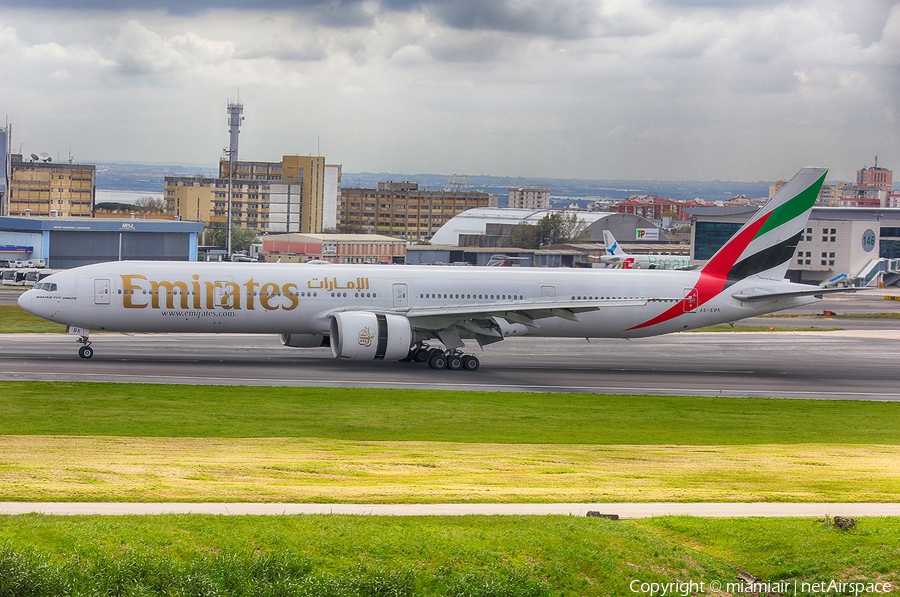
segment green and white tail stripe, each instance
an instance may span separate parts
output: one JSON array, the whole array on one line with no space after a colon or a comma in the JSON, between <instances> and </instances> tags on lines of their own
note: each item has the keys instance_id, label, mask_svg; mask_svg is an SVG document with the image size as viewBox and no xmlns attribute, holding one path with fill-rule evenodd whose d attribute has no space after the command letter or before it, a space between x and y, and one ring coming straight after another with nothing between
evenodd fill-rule
<instances>
[{"instance_id":1,"label":"green and white tail stripe","mask_svg":"<svg viewBox=\"0 0 900 597\"><path fill-rule=\"evenodd\" d=\"M809 215L824 182L828 170L824 168L806 167L796 175L716 253L703 269L704 274L725 277L730 283L752 275L775 280L783 279L808 220Z\"/></svg>"}]
</instances>

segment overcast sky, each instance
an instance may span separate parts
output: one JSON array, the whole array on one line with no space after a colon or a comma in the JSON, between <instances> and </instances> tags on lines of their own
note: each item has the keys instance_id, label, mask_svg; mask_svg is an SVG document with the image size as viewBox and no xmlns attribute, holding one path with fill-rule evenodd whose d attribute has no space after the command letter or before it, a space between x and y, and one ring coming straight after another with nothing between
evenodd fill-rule
<instances>
[{"instance_id":1,"label":"overcast sky","mask_svg":"<svg viewBox=\"0 0 900 597\"><path fill-rule=\"evenodd\" d=\"M601 179L770 180L788 177L807 164L831 167L830 179L853 179L858 168L879 164L900 174L900 1L881 0L379 0L0 0L0 109L13 128L13 152L43 153L84 162L116 161L215 164L228 142L226 103L239 97L244 105L240 158L276 162L285 154L322 154L348 172L442 173Z\"/></svg>"}]
</instances>

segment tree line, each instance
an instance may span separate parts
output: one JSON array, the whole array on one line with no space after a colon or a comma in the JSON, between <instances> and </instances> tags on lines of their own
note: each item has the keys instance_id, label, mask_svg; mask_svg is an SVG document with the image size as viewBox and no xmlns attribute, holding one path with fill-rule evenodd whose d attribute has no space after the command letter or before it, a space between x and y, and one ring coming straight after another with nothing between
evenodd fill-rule
<instances>
[{"instance_id":1,"label":"tree line","mask_svg":"<svg viewBox=\"0 0 900 597\"><path fill-rule=\"evenodd\" d=\"M537 249L542 247L568 243L584 242L590 237L587 230L588 224L574 213L565 214L561 212L555 212L544 217L535 224L531 224L523 221L514 227L507 239L507 246L528 249Z\"/></svg>"}]
</instances>

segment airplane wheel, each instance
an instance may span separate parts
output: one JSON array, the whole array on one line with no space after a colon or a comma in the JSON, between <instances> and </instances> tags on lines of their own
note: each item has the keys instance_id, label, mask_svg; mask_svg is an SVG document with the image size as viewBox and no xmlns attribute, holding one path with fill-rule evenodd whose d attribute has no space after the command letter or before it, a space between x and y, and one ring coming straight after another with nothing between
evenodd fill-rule
<instances>
[{"instance_id":1,"label":"airplane wheel","mask_svg":"<svg viewBox=\"0 0 900 597\"><path fill-rule=\"evenodd\" d=\"M442 352L438 352L430 356L428 363L429 367L433 369L446 369L448 360L446 356Z\"/></svg>"},{"instance_id":2,"label":"airplane wheel","mask_svg":"<svg viewBox=\"0 0 900 597\"><path fill-rule=\"evenodd\" d=\"M79 355L81 358L88 359L93 356L93 349L87 346L84 346L79 349Z\"/></svg>"},{"instance_id":3,"label":"airplane wheel","mask_svg":"<svg viewBox=\"0 0 900 597\"><path fill-rule=\"evenodd\" d=\"M428 361L430 356L430 349L424 348L420 348L415 350L413 357L413 361L419 363L424 363Z\"/></svg>"},{"instance_id":4,"label":"airplane wheel","mask_svg":"<svg viewBox=\"0 0 900 597\"><path fill-rule=\"evenodd\" d=\"M474 371L478 369L480 365L480 362L478 358L472 355L467 355L463 357L463 368L468 371Z\"/></svg>"},{"instance_id":5,"label":"airplane wheel","mask_svg":"<svg viewBox=\"0 0 900 597\"><path fill-rule=\"evenodd\" d=\"M459 355L452 355L447 358L447 369L452 370L461 370L463 367L463 358Z\"/></svg>"},{"instance_id":6,"label":"airplane wheel","mask_svg":"<svg viewBox=\"0 0 900 597\"><path fill-rule=\"evenodd\" d=\"M411 348L407 355L407 356L402 359L400 359L400 362L412 362L414 358L415 352L415 350Z\"/></svg>"}]
</instances>

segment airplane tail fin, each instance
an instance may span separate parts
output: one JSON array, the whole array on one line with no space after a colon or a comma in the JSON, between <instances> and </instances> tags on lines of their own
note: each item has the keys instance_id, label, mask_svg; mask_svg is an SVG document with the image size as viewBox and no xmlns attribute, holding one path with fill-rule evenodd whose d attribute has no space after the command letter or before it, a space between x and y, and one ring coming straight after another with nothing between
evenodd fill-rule
<instances>
[{"instance_id":1,"label":"airplane tail fin","mask_svg":"<svg viewBox=\"0 0 900 597\"><path fill-rule=\"evenodd\" d=\"M608 229L603 231L604 242L608 255L625 256L625 251L618 244L616 240L612 234Z\"/></svg>"},{"instance_id":2,"label":"airplane tail fin","mask_svg":"<svg viewBox=\"0 0 900 597\"><path fill-rule=\"evenodd\" d=\"M807 167L802 169L737 232L702 268L703 274L727 279L726 285L755 274L763 278L779 280L783 279L792 260L798 243L806 227L809 215L824 182L827 172L825 168Z\"/></svg>"}]
</instances>

